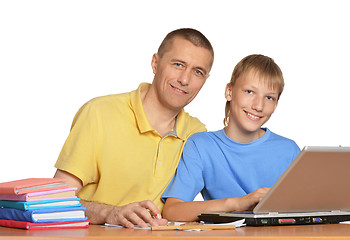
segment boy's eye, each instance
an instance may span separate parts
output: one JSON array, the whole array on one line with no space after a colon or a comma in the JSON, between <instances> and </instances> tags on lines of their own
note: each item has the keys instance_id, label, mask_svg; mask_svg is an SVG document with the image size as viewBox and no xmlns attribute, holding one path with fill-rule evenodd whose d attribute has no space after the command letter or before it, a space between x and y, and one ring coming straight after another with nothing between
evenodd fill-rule
<instances>
[{"instance_id":1,"label":"boy's eye","mask_svg":"<svg viewBox=\"0 0 350 240\"><path fill-rule=\"evenodd\" d=\"M274 101L276 99L274 97L268 96L265 98L271 101Z\"/></svg>"},{"instance_id":2,"label":"boy's eye","mask_svg":"<svg viewBox=\"0 0 350 240\"><path fill-rule=\"evenodd\" d=\"M251 90L245 90L246 93L251 94L254 92Z\"/></svg>"}]
</instances>

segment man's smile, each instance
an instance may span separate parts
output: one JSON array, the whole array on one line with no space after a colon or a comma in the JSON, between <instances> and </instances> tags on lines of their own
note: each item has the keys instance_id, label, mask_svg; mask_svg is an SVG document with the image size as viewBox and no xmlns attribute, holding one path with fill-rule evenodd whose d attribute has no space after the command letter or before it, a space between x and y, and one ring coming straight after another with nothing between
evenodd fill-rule
<instances>
[{"instance_id":1,"label":"man's smile","mask_svg":"<svg viewBox=\"0 0 350 240\"><path fill-rule=\"evenodd\" d=\"M176 91L182 94L187 94L187 92L171 84L169 85Z\"/></svg>"}]
</instances>

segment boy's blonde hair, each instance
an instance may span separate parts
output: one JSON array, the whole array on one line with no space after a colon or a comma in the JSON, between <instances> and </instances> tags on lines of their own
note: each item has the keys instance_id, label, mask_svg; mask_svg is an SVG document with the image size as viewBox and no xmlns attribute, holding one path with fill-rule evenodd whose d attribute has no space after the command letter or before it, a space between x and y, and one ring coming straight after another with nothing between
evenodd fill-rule
<instances>
[{"instance_id":1,"label":"boy's blonde hair","mask_svg":"<svg viewBox=\"0 0 350 240\"><path fill-rule=\"evenodd\" d=\"M251 71L254 71L263 81L267 81L268 87L274 90L277 89L278 91L278 100L283 91L284 85L284 80L282 72L278 65L274 61L272 58L262 55L257 54L253 54L246 57L241 60L235 67L232 74L230 83L233 88L236 81L241 77L247 74ZM230 101L226 101L225 112L224 125L227 126L229 118L230 106Z\"/></svg>"}]
</instances>

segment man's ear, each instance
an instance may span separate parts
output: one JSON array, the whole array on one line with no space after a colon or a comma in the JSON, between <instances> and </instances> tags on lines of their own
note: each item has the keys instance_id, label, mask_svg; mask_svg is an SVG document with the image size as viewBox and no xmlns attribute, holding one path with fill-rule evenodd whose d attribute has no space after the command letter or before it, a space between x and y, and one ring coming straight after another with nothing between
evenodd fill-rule
<instances>
[{"instance_id":1,"label":"man's ear","mask_svg":"<svg viewBox=\"0 0 350 240\"><path fill-rule=\"evenodd\" d=\"M232 85L233 84L229 83L226 85L225 92L225 97L227 101L231 101L232 99Z\"/></svg>"},{"instance_id":2,"label":"man's ear","mask_svg":"<svg viewBox=\"0 0 350 240\"><path fill-rule=\"evenodd\" d=\"M156 54L153 54L151 63L152 69L154 74L156 74L157 70L157 66L159 58L159 55L155 53Z\"/></svg>"}]
</instances>

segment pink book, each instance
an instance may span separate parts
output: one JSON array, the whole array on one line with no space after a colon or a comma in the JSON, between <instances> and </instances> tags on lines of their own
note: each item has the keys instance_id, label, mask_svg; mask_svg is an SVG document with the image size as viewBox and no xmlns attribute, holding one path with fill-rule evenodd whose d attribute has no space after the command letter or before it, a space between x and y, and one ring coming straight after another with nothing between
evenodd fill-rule
<instances>
[{"instance_id":1,"label":"pink book","mask_svg":"<svg viewBox=\"0 0 350 240\"><path fill-rule=\"evenodd\" d=\"M35 229L39 230L48 229L58 229L77 228L87 228L89 225L89 220L78 221L62 222L42 223L36 223L21 221L10 220L6 220L0 219L0 226L7 227L17 228L21 228L31 230L35 230Z\"/></svg>"},{"instance_id":2,"label":"pink book","mask_svg":"<svg viewBox=\"0 0 350 240\"><path fill-rule=\"evenodd\" d=\"M65 187L59 189L43 191L27 193L25 194L16 194L18 195L12 194L0 194L0 200L25 201L31 201L50 200L55 199L72 198L76 197L75 191L78 189L74 187Z\"/></svg>"},{"instance_id":3,"label":"pink book","mask_svg":"<svg viewBox=\"0 0 350 240\"><path fill-rule=\"evenodd\" d=\"M53 178L26 178L28 179L24 179L7 182L0 183L0 194L23 194L33 192L48 190L63 188L66 186L66 181L65 179Z\"/></svg>"}]
</instances>

